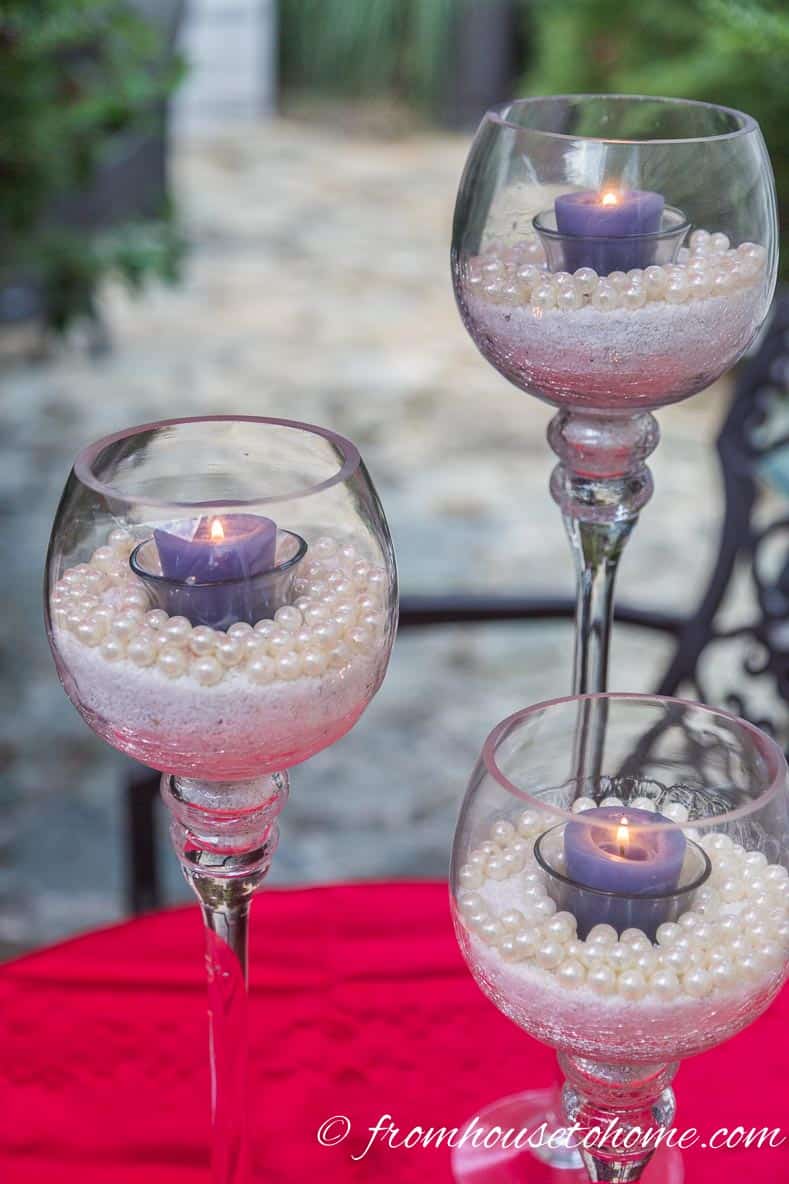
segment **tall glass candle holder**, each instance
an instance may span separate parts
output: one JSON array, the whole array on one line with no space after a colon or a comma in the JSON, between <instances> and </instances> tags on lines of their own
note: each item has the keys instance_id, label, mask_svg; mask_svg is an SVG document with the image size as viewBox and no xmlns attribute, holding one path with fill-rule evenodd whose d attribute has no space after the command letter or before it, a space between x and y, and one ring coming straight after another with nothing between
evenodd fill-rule
<instances>
[{"instance_id":1,"label":"tall glass candle holder","mask_svg":"<svg viewBox=\"0 0 789 1184\"><path fill-rule=\"evenodd\" d=\"M246 1184L250 1177L246 1122L246 1034L247 930L251 898L267 873L277 842L277 818L288 797L288 769L341 738L357 722L384 678L396 626L397 588L393 551L383 511L358 451L351 442L323 428L279 419L218 416L151 423L115 434L86 447L77 458L57 511L46 564L45 613L50 644L65 691L91 728L113 747L162 772L162 795L171 815L172 844L201 906L206 928L211 1051L214 1184Z\"/></svg>"},{"instance_id":2,"label":"tall glass candle holder","mask_svg":"<svg viewBox=\"0 0 789 1184\"><path fill-rule=\"evenodd\" d=\"M557 1050L565 1082L559 1126L579 1125L573 1142L539 1148L549 1163L559 1152L569 1170L580 1146L586 1172L546 1175L527 1152L494 1150L489 1170L484 1146L458 1149L453 1156L456 1178L463 1181L596 1180L681 1180L677 1157L652 1160L659 1128L673 1126L675 1104L671 1084L679 1063L732 1037L761 1014L780 990L789 969L789 786L785 757L773 740L746 722L698 704L641 695L612 695L605 698L607 724L600 771L579 779L571 745L583 699L569 698L536 705L506 719L487 738L459 814L452 859L452 904L459 945L480 988L516 1025ZM483 1125L536 1132L545 1117L538 1097L526 1108L527 1094L505 1099L480 1115ZM647 851L654 851L658 874L666 872L676 850L683 854L674 889L655 894ZM580 835L587 859L575 865L583 883L569 873Z\"/></svg>"},{"instance_id":3,"label":"tall glass candle holder","mask_svg":"<svg viewBox=\"0 0 789 1184\"><path fill-rule=\"evenodd\" d=\"M586 95L532 98L504 104L486 113L474 139L459 187L452 236L452 275L458 306L467 330L484 357L513 384L558 408L547 437L559 459L550 489L562 512L577 568L576 644L573 686L575 693L605 691L615 576L623 548L653 486L646 460L660 439L654 410L700 392L733 365L751 343L770 306L777 266L776 201L771 167L758 125L747 114L704 103L647 97Z\"/></svg>"}]
</instances>

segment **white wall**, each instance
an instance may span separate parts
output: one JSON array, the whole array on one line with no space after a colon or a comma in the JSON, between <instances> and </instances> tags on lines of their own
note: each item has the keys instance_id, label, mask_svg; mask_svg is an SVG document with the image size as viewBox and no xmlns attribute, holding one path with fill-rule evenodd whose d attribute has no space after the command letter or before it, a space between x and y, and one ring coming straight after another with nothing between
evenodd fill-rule
<instances>
[{"instance_id":1,"label":"white wall","mask_svg":"<svg viewBox=\"0 0 789 1184\"><path fill-rule=\"evenodd\" d=\"M189 72L175 99L173 117L176 133L208 130L220 124L251 121L273 112L276 102L276 0L188 0L179 40L180 51L189 65Z\"/></svg>"}]
</instances>

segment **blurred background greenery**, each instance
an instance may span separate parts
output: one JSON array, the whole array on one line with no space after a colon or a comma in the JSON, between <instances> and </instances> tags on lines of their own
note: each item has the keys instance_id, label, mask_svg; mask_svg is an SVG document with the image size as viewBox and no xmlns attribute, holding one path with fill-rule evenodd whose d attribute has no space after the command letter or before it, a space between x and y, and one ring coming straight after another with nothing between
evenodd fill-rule
<instances>
[{"instance_id":1,"label":"blurred background greenery","mask_svg":"<svg viewBox=\"0 0 789 1184\"><path fill-rule=\"evenodd\" d=\"M451 123L475 122L485 104L517 95L592 91L665 95L705 100L745 110L760 122L775 168L783 226L789 209L789 6L785 0L560 0L306 0L280 0L282 78L286 90L359 96L388 94L420 108L428 117Z\"/></svg>"}]
</instances>

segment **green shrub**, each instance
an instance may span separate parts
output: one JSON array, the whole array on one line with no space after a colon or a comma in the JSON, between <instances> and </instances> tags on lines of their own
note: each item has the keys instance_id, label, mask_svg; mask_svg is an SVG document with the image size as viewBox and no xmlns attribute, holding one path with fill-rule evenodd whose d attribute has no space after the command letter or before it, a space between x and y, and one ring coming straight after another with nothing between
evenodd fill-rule
<instances>
[{"instance_id":1,"label":"green shrub","mask_svg":"<svg viewBox=\"0 0 789 1184\"><path fill-rule=\"evenodd\" d=\"M160 42L153 30L120 0L4 0L0 5L0 283L21 275L29 277L42 289L46 317L53 328L61 329L76 315L91 312L94 287L107 272L117 272L136 288L149 273L172 277L181 247L166 210L159 220L124 226L74 228L74 220L60 218L60 208L80 194L89 192L98 168L118 146L118 137L155 127L157 105L177 83L178 66L163 64Z\"/></svg>"}]
</instances>

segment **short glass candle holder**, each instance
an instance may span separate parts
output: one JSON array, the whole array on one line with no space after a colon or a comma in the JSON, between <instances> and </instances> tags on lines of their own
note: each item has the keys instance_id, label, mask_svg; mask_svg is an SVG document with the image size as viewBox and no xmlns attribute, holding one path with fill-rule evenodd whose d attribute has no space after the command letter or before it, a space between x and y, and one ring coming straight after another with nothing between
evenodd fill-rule
<instances>
[{"instance_id":1,"label":"short glass candle holder","mask_svg":"<svg viewBox=\"0 0 789 1184\"><path fill-rule=\"evenodd\" d=\"M701 846L691 841L686 842L677 888L670 892L638 892L607 891L571 878L566 872L565 844L566 830L571 824L558 824L540 835L534 846L534 860L545 876L545 886L548 897L554 901L559 911L568 913L576 919L578 940L585 941L597 923L610 925L620 936L628 930L640 930L653 943L659 928L664 923L677 921L693 907L697 891L708 881L712 868L711 860ZM666 838L677 829L668 822Z\"/></svg>"},{"instance_id":2,"label":"short glass candle holder","mask_svg":"<svg viewBox=\"0 0 789 1184\"><path fill-rule=\"evenodd\" d=\"M677 208L668 206L663 210L660 228L655 232L614 237L586 234L580 235L563 233L558 229L555 210L544 210L533 218L532 225L543 248L549 273L574 273L583 268L590 268L603 278L615 272L627 273L650 266L665 266L675 262L683 242L691 227L684 213Z\"/></svg>"},{"instance_id":3,"label":"short glass candle holder","mask_svg":"<svg viewBox=\"0 0 789 1184\"><path fill-rule=\"evenodd\" d=\"M292 531L279 530L277 534L276 565L257 574L209 582L168 578L163 574L158 550L154 538L144 540L133 549L129 560L132 571L142 582L151 597L151 608L163 609L168 615L188 618L193 625L226 630L236 622L243 622L253 625L260 619L273 618L276 611L290 602L297 570L308 549L306 541Z\"/></svg>"},{"instance_id":4,"label":"short glass candle holder","mask_svg":"<svg viewBox=\"0 0 789 1184\"><path fill-rule=\"evenodd\" d=\"M747 722L698 704L642 695L609 694L562 699L528 708L497 725L485 743L459 815L451 872L455 926L461 950L479 987L504 1014L533 1037L557 1049L565 1080L563 1120L544 1091L527 1090L477 1112L483 1127L556 1128L577 1122L580 1133L639 1126L643 1132L673 1126L674 1098L670 1086L678 1061L717 1046L760 1016L780 990L789 969L789 803L786 760L775 742ZM640 1144L631 1153L606 1135L579 1148L591 1180L634 1181L647 1169L656 1144ZM590 712L603 722L597 760L579 769L574 740ZM544 1178L497 1146L490 1180ZM491 1165L459 1152L452 1162L457 1181L476 1184ZM672 1166L662 1147L645 1180L665 1182ZM565 1169L573 1166L573 1146L558 1144ZM539 1149L554 1167L552 1144Z\"/></svg>"}]
</instances>

